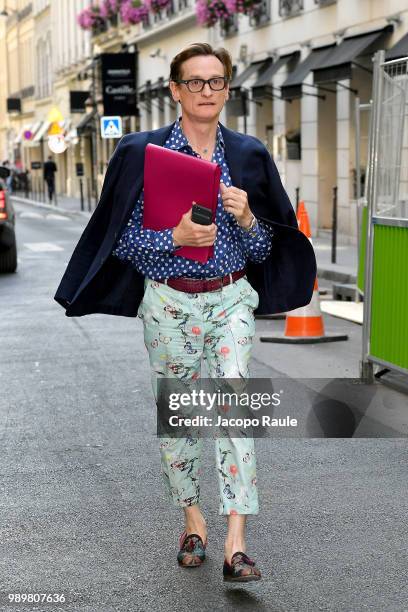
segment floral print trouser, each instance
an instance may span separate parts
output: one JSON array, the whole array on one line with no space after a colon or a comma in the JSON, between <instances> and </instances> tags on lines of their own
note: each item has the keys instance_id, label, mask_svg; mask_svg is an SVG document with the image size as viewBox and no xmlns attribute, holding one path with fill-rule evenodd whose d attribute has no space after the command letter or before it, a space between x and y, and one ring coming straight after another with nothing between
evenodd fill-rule
<instances>
[{"instance_id":1,"label":"floral print trouser","mask_svg":"<svg viewBox=\"0 0 408 612\"><path fill-rule=\"evenodd\" d=\"M248 366L250 358L255 327L254 311L259 304L259 297L246 278L242 278L216 291L197 293L186 293L150 279L145 278L145 292L138 313L144 324L144 341L149 354L153 392L157 402L157 377L175 377L196 380L201 376L201 359L206 360L209 378L249 378ZM256 482L256 461L253 438L215 437L215 447L219 486L219 514L258 514L259 509ZM199 502L200 494L200 459L203 441L200 437L193 438L189 436L180 438L159 437L161 464L165 485L171 501L179 507L190 506Z\"/></svg>"}]
</instances>

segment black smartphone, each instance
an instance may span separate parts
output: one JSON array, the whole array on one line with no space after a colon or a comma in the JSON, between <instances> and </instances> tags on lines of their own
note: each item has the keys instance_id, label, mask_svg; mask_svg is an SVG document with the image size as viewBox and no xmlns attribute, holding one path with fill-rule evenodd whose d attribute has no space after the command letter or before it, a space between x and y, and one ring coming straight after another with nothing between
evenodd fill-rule
<instances>
[{"instance_id":1,"label":"black smartphone","mask_svg":"<svg viewBox=\"0 0 408 612\"><path fill-rule=\"evenodd\" d=\"M192 216L191 218L194 223L205 225L210 225L212 222L212 213L211 209L201 205L197 204L192 204Z\"/></svg>"}]
</instances>

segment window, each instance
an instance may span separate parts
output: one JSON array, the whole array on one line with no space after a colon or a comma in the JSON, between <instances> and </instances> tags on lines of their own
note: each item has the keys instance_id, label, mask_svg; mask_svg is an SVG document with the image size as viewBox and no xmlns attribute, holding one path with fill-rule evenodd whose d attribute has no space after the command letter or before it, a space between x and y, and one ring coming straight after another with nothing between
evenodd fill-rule
<instances>
[{"instance_id":1,"label":"window","mask_svg":"<svg viewBox=\"0 0 408 612\"><path fill-rule=\"evenodd\" d=\"M287 17L296 15L300 13L303 9L303 0L279 0L279 15L283 17Z\"/></svg>"},{"instance_id":2,"label":"window","mask_svg":"<svg viewBox=\"0 0 408 612\"><path fill-rule=\"evenodd\" d=\"M250 15L249 22L252 27L255 27L263 24L269 21L271 17L271 0L261 0L254 8L254 12Z\"/></svg>"}]
</instances>

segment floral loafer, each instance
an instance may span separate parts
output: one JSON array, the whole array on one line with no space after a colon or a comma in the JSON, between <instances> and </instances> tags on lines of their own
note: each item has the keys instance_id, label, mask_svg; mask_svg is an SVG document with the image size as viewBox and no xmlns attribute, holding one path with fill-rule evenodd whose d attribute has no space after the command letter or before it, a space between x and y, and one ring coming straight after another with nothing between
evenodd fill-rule
<instances>
[{"instance_id":1,"label":"floral loafer","mask_svg":"<svg viewBox=\"0 0 408 612\"><path fill-rule=\"evenodd\" d=\"M179 565L183 567L197 567L201 565L205 559L205 551L208 539L204 543L200 536L194 533L187 535L186 531L183 531L179 538L179 543L180 549L178 553L177 558Z\"/></svg>"},{"instance_id":2,"label":"floral loafer","mask_svg":"<svg viewBox=\"0 0 408 612\"><path fill-rule=\"evenodd\" d=\"M224 559L223 573L224 581L235 582L242 582L257 581L261 579L261 571L256 567L256 563L243 552L239 551L234 553L231 559L231 563L229 563Z\"/></svg>"}]
</instances>

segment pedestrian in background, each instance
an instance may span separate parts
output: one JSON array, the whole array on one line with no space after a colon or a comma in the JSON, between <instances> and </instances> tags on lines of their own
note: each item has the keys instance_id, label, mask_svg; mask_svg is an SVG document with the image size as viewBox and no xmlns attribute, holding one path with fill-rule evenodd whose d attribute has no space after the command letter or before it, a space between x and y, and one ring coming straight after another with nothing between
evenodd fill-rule
<instances>
[{"instance_id":1,"label":"pedestrian in background","mask_svg":"<svg viewBox=\"0 0 408 612\"><path fill-rule=\"evenodd\" d=\"M2 165L7 168L8 168L10 172L9 176L5 179L7 189L11 194L13 191L13 179L14 171L9 161L10 160L5 160Z\"/></svg>"},{"instance_id":2,"label":"pedestrian in background","mask_svg":"<svg viewBox=\"0 0 408 612\"><path fill-rule=\"evenodd\" d=\"M55 172L57 172L57 165L53 160L51 154L48 159L44 164L43 171L43 176L44 180L47 184L48 190L48 195L50 203L52 202L55 190Z\"/></svg>"}]
</instances>

